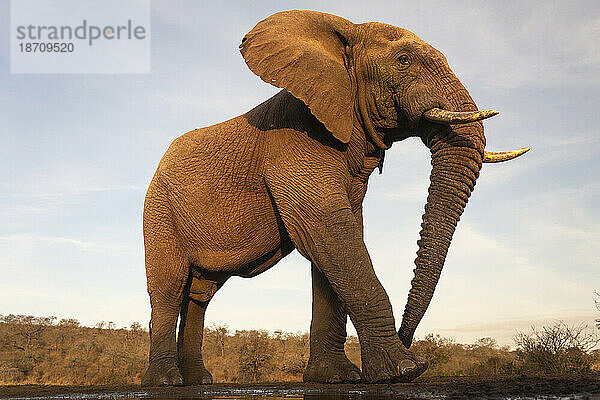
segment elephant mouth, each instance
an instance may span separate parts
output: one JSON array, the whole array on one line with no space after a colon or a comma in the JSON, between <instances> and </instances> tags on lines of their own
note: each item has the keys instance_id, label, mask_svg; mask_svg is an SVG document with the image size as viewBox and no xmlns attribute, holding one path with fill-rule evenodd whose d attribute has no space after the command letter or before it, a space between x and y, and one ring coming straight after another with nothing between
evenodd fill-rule
<instances>
[{"instance_id":1,"label":"elephant mouth","mask_svg":"<svg viewBox=\"0 0 600 400\"><path fill-rule=\"evenodd\" d=\"M462 112L450 111L435 107L423 112L422 117L426 120L433 123L446 125L470 123L483 120L499 114L499 112L495 110L483 110ZM530 146L516 150L500 152L492 152L484 151L482 163L496 163L511 160L524 154L530 150Z\"/></svg>"}]
</instances>

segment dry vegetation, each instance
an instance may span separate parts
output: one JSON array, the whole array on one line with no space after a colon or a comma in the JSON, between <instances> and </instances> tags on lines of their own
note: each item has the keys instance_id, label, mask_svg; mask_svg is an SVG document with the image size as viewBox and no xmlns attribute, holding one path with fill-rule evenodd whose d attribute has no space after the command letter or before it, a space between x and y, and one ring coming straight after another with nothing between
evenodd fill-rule
<instances>
[{"instance_id":1,"label":"dry vegetation","mask_svg":"<svg viewBox=\"0 0 600 400\"><path fill-rule=\"evenodd\" d=\"M64 319L57 322L56 318L8 315L0 318L0 384L19 384L24 383L72 385L122 384L139 383L147 363L148 333L138 322L127 328L117 329L113 323L100 323L93 327L82 327L77 320ZM572 327L558 322L553 325L526 333L519 333L515 338L515 350L498 346L493 338L483 338L470 345L459 344L438 335L429 335L415 342L412 348L431 362L425 376L497 376L581 373L597 369L599 365L600 355L594 348L598 342L597 336L583 326ZM214 325L205 329L204 355L205 363L217 382L301 381L309 352L309 334L259 331L229 331L227 327ZM360 347L356 337L349 337L346 346L348 357L360 367Z\"/></svg>"}]
</instances>

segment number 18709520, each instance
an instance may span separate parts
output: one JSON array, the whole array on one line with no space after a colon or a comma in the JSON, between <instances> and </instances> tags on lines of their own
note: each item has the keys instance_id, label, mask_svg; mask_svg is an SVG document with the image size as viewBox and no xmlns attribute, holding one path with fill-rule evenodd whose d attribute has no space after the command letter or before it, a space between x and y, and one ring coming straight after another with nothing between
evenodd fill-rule
<instances>
[{"instance_id":1,"label":"number 18709520","mask_svg":"<svg viewBox=\"0 0 600 400\"><path fill-rule=\"evenodd\" d=\"M19 47L21 52L41 52L70 53L74 51L74 43L56 43L34 42L28 42L26 43L19 43Z\"/></svg>"}]
</instances>

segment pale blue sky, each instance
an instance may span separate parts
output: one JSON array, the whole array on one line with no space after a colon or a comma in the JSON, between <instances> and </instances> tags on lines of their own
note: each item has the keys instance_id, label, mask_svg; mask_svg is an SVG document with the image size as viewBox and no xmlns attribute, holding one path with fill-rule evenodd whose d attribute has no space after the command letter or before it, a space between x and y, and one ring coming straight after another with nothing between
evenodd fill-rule
<instances>
[{"instance_id":1,"label":"pale blue sky","mask_svg":"<svg viewBox=\"0 0 600 400\"><path fill-rule=\"evenodd\" d=\"M0 314L15 313L77 318L88 325L104 319L125 326L136 320L146 324L149 314L143 259L141 213L145 190L162 155L172 140L186 131L240 115L278 91L248 71L237 49L242 36L262 19L279 10L299 8L330 12L357 22L379 21L407 28L443 52L452 67L481 108L496 108L501 114L485 123L489 151L531 146L534 150L512 163L485 166L456 233L435 297L416 335L434 332L466 342L489 335L509 344L514 331L554 319L591 323L598 314L594 307L594 290L600 290L600 180L599 176L600 2L561 2L291 1L220 2L152 0L152 74L135 75L17 75L9 73L9 0L0 2L0 120L0 261ZM386 157L385 174L372 176L365 204L366 241L379 277L388 292L399 324L411 279L420 222L428 184L429 152L417 139L394 144ZM307 330L310 322L310 264L295 252L269 271L253 279L232 278L215 297L208 310L208 323L226 323L233 329Z\"/></svg>"}]
</instances>

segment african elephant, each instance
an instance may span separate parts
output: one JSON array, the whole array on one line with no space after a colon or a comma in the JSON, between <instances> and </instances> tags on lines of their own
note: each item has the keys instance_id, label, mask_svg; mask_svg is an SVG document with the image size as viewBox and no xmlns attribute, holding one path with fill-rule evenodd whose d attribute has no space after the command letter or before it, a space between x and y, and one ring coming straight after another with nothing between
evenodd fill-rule
<instances>
[{"instance_id":1,"label":"african elephant","mask_svg":"<svg viewBox=\"0 0 600 400\"><path fill-rule=\"evenodd\" d=\"M270 268L295 248L311 262L313 298L309 361L303 380L310 382L385 382L411 381L427 369L425 360L409 351L413 335L432 298L453 233L475 184L483 162L503 161L516 157L528 149L499 153L486 152L482 120L497 113L478 110L472 98L451 70L442 54L409 31L380 23L355 24L334 15L298 10L277 13L260 22L242 39L240 50L249 68L263 80L283 90L246 113L228 121L186 133L173 142L161 160L146 195L143 222L147 283L151 306L151 340L148 370L142 380L144 386L212 383L212 377L203 364L201 349L205 309L214 294L230 276L252 277ZM363 238L362 203L370 174L383 163L386 148L408 137L419 137L431 152L431 181L422 224L415 273L399 332L396 328L389 298L374 272ZM362 372L344 356L348 315L356 328L361 346ZM180 314L179 334L176 342L176 325Z\"/></svg>"}]
</instances>

